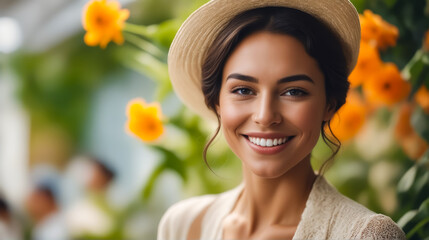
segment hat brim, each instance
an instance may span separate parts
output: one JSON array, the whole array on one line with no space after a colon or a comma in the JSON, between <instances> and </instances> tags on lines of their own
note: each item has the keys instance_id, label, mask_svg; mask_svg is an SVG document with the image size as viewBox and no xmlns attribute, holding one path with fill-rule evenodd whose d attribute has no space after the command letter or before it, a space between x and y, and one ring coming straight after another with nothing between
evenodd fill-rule
<instances>
[{"instance_id":1,"label":"hat brim","mask_svg":"<svg viewBox=\"0 0 429 240\"><path fill-rule=\"evenodd\" d=\"M176 93L186 106L199 115L207 119L216 119L216 115L207 108L201 88L201 69L206 56L207 51L219 33L231 19L238 14L251 9L266 7L284 7L293 8L308 13L325 24L336 34L340 41L345 55L349 72L350 73L356 64L359 51L360 35L360 26L358 13L352 3L347 0L233 0L212 0L201 7L189 16L180 28L175 37L170 48L168 58L168 66L170 78L174 89Z\"/></svg>"}]
</instances>

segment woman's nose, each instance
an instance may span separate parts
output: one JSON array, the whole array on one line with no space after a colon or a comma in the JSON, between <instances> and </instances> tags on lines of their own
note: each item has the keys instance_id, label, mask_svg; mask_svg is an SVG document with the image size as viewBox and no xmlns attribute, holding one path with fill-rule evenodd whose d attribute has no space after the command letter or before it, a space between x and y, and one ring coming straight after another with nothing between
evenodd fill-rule
<instances>
[{"instance_id":1,"label":"woman's nose","mask_svg":"<svg viewBox=\"0 0 429 240\"><path fill-rule=\"evenodd\" d=\"M278 124L281 122L281 115L279 109L279 104L276 99L271 96L267 94L268 95L262 96L261 96L259 100L258 100L254 110L253 118L254 122L262 126L268 127L273 125Z\"/></svg>"}]
</instances>

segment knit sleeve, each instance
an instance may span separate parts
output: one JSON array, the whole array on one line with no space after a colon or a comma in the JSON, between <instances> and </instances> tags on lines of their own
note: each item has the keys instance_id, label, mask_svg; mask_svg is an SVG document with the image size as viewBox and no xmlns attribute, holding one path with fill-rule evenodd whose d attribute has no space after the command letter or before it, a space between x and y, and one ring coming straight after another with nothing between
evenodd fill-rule
<instances>
[{"instance_id":1,"label":"knit sleeve","mask_svg":"<svg viewBox=\"0 0 429 240\"><path fill-rule=\"evenodd\" d=\"M364 239L385 240L406 240L405 234L399 226L390 218L384 215L379 214L375 214L367 219L365 227L361 230L359 239Z\"/></svg>"}]
</instances>

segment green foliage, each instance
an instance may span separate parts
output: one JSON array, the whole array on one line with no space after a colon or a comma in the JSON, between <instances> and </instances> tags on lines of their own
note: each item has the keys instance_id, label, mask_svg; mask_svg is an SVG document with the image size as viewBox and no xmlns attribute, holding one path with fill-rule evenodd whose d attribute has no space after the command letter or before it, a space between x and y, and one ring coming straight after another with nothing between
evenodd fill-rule
<instances>
[{"instance_id":1,"label":"green foliage","mask_svg":"<svg viewBox=\"0 0 429 240\"><path fill-rule=\"evenodd\" d=\"M58 125L67 131L75 142L79 142L89 109L88 102L94 91L101 83L102 76L118 66L112 56L105 52L106 57L100 58L101 50L84 46L82 35L77 38L73 38L53 48L46 52L38 53L22 53L15 56L12 60L12 64L18 77L19 83L18 96L30 114L32 119L33 127L40 127L53 124Z\"/></svg>"},{"instance_id":2,"label":"green foliage","mask_svg":"<svg viewBox=\"0 0 429 240\"><path fill-rule=\"evenodd\" d=\"M422 239L425 237L429 236L429 198L428 194L429 190L429 149L419 161L406 172L401 179L398 185L398 189L401 205L403 209L410 209L399 219L398 224L407 234L407 239Z\"/></svg>"},{"instance_id":3,"label":"green foliage","mask_svg":"<svg viewBox=\"0 0 429 240\"><path fill-rule=\"evenodd\" d=\"M429 88L429 53L422 50L418 50L408 64L403 68L402 74L409 80L413 87L410 95L410 99L415 94L422 85L424 85Z\"/></svg>"},{"instance_id":4,"label":"green foliage","mask_svg":"<svg viewBox=\"0 0 429 240\"><path fill-rule=\"evenodd\" d=\"M413 127L418 134L424 139L428 142L429 142L429 115L426 114L421 107L417 107L413 114L411 118L411 122Z\"/></svg>"}]
</instances>

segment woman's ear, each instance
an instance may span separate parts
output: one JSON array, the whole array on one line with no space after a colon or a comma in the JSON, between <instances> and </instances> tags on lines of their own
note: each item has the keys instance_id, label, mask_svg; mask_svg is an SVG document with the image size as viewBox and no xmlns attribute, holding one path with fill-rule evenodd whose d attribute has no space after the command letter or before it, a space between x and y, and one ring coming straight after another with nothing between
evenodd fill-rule
<instances>
[{"instance_id":1,"label":"woman's ear","mask_svg":"<svg viewBox=\"0 0 429 240\"><path fill-rule=\"evenodd\" d=\"M329 121L333 116L336 112L336 109L335 104L331 103L328 103L326 106L326 107L323 119L325 122Z\"/></svg>"},{"instance_id":2,"label":"woman's ear","mask_svg":"<svg viewBox=\"0 0 429 240\"><path fill-rule=\"evenodd\" d=\"M220 114L218 113L220 113L219 104L216 104L215 107L215 113L218 117L219 118L220 118Z\"/></svg>"}]
</instances>

